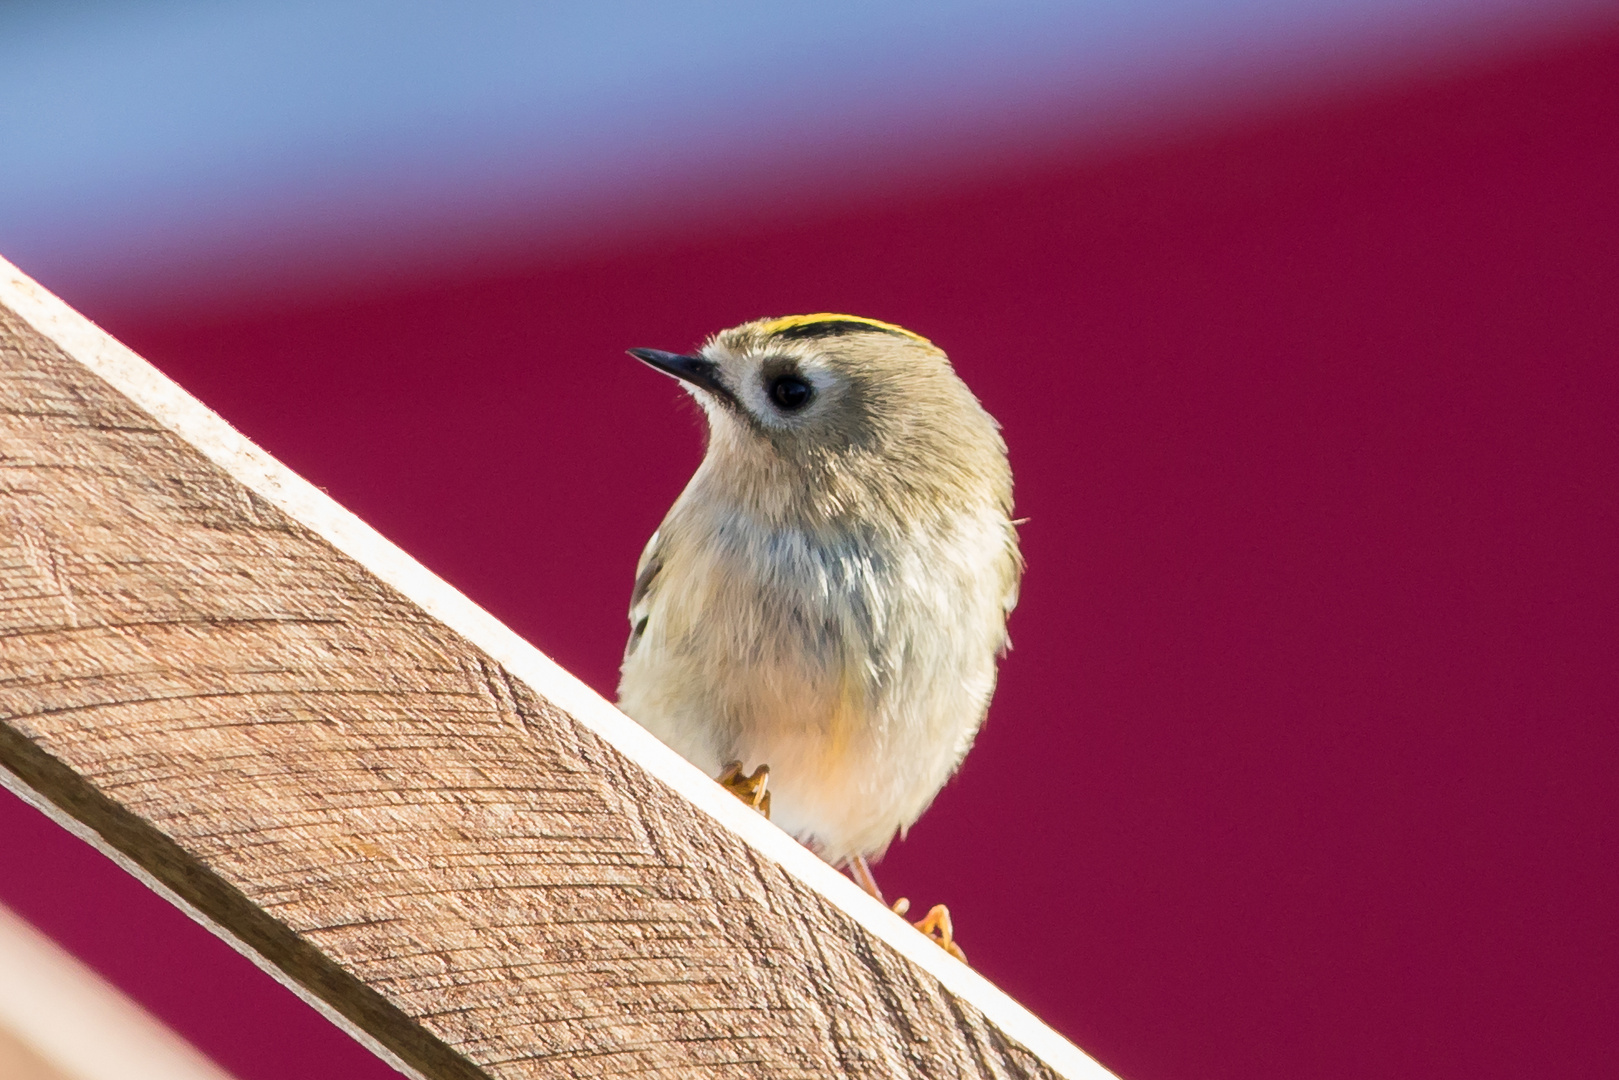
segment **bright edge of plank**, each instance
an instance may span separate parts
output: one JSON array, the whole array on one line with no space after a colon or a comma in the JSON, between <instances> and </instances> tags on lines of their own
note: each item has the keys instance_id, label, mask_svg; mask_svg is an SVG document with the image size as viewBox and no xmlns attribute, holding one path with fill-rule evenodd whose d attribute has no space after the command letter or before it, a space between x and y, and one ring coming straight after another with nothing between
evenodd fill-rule
<instances>
[{"instance_id":1,"label":"bright edge of plank","mask_svg":"<svg viewBox=\"0 0 1619 1080\"><path fill-rule=\"evenodd\" d=\"M0 303L251 490L318 535L502 664L506 669L759 852L821 894L860 925L933 976L952 993L976 1006L990 1022L1070 1080L1113 1080L1115 1076L978 973L953 958L785 832L743 804L578 679L309 482L266 453L164 374L0 257Z\"/></svg>"}]
</instances>

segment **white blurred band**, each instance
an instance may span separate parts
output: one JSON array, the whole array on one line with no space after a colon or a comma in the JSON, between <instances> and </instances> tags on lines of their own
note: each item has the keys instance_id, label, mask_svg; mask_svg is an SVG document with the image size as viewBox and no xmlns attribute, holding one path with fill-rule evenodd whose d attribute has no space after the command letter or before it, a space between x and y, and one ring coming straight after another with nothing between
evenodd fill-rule
<instances>
[{"instance_id":1,"label":"white blurred band","mask_svg":"<svg viewBox=\"0 0 1619 1080\"><path fill-rule=\"evenodd\" d=\"M12 1080L231 1080L230 1076L197 1050L6 907L0 906L0 1073Z\"/></svg>"}]
</instances>

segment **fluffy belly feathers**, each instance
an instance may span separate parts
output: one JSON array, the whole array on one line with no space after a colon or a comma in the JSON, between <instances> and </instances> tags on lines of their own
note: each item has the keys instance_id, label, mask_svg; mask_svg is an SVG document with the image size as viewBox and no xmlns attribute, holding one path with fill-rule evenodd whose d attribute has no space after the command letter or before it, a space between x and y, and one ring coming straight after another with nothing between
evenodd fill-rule
<instances>
[{"instance_id":1,"label":"fluffy belly feathers","mask_svg":"<svg viewBox=\"0 0 1619 1080\"><path fill-rule=\"evenodd\" d=\"M770 765L774 820L834 863L854 854L875 855L922 813L968 749L993 692L996 654L1004 644L1004 613L1009 604L996 585L1002 578L970 558L1004 553L1003 523L965 519L954 523L948 535L887 547L865 540L720 529L698 537L668 523L648 548L649 561L671 545L689 545L677 559L663 558L633 619L637 627L624 662L619 700L626 713L712 776L731 760Z\"/></svg>"}]
</instances>

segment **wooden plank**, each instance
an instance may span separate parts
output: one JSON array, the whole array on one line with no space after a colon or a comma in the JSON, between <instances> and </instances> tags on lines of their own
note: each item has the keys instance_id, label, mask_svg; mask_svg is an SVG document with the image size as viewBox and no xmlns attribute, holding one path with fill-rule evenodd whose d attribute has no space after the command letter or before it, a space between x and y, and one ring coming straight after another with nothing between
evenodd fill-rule
<instances>
[{"instance_id":1,"label":"wooden plank","mask_svg":"<svg viewBox=\"0 0 1619 1080\"><path fill-rule=\"evenodd\" d=\"M4 262L0 266L0 778L111 854L407 1072L438 1078L584 1076L703 1077L1106 1077L1100 1066L680 759L541 654L245 439L164 377Z\"/></svg>"}]
</instances>

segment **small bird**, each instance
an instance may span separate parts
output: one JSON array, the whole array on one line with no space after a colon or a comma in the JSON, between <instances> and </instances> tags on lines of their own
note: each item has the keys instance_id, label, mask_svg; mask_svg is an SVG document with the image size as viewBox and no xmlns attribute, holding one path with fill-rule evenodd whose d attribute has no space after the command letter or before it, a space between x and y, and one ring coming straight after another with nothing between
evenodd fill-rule
<instances>
[{"instance_id":1,"label":"small bird","mask_svg":"<svg viewBox=\"0 0 1619 1080\"><path fill-rule=\"evenodd\" d=\"M869 318L823 313L753 321L712 336L695 356L633 348L630 355L682 381L707 416L708 440L701 464L648 543L638 565L618 694L621 710L835 865L846 865L867 891L882 899L868 866L923 813L971 746L989 705L1023 569L1012 508L1012 477L999 427L932 342L899 326ZM953 950L948 914L941 905L917 926Z\"/></svg>"}]
</instances>

